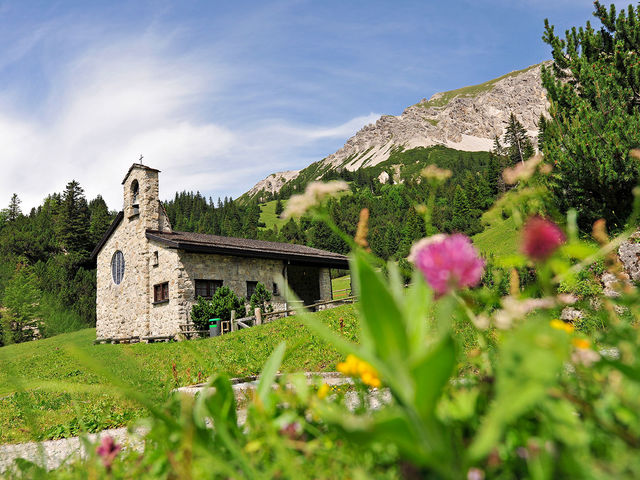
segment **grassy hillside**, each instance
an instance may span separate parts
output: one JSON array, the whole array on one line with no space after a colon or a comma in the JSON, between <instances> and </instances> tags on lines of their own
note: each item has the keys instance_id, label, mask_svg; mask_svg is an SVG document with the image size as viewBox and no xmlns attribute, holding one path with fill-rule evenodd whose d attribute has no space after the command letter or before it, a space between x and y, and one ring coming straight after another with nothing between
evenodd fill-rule
<instances>
[{"instance_id":1,"label":"grassy hillside","mask_svg":"<svg viewBox=\"0 0 640 480\"><path fill-rule=\"evenodd\" d=\"M275 346L284 339L287 343L287 352L281 371L314 371L333 370L341 355L309 332L294 316L267 324L216 338L176 343L121 345L92 345L95 335L95 329L87 329L39 341L7 346L0 349L0 444L77 435L84 428L93 431L124 425L146 412L132 400L123 398L113 385L119 383L142 394L156 404L162 405L172 389L204 380L213 373L220 372L232 377L258 374ZM344 336L356 341L357 323L353 304L313 314L316 319L339 331L340 317L344 323Z\"/></svg>"},{"instance_id":2,"label":"grassy hillside","mask_svg":"<svg viewBox=\"0 0 640 480\"><path fill-rule=\"evenodd\" d=\"M275 213L275 209L277 201L273 200L265 203L260 204L261 211L260 218L260 222L264 222L266 226L265 228L269 229L275 226L279 229L285 224L287 220L282 219ZM282 203L286 208L286 200L283 200Z\"/></svg>"},{"instance_id":3,"label":"grassy hillside","mask_svg":"<svg viewBox=\"0 0 640 480\"><path fill-rule=\"evenodd\" d=\"M351 284L351 279L350 275L345 275L340 277L334 278L332 280L332 290L334 293L334 298L339 298L347 295L348 292L339 292L337 291L350 288Z\"/></svg>"},{"instance_id":4,"label":"grassy hillside","mask_svg":"<svg viewBox=\"0 0 640 480\"><path fill-rule=\"evenodd\" d=\"M430 147L419 147L407 150L397 149L390 155L389 159L374 166L365 168L373 177L377 177L381 172L387 172L391 177L397 171L401 179L419 179L420 173L427 165L434 164L442 168L446 168L454 170L461 165L465 165L470 169L478 168L478 164L485 164L489 162L491 156L489 152L469 152L457 150L438 145Z\"/></svg>"},{"instance_id":5,"label":"grassy hillside","mask_svg":"<svg viewBox=\"0 0 640 480\"><path fill-rule=\"evenodd\" d=\"M493 255L498 257L517 253L519 238L519 234L512 216L507 219L501 219L486 227L484 231L472 237L473 242L480 252L486 255Z\"/></svg>"}]
</instances>

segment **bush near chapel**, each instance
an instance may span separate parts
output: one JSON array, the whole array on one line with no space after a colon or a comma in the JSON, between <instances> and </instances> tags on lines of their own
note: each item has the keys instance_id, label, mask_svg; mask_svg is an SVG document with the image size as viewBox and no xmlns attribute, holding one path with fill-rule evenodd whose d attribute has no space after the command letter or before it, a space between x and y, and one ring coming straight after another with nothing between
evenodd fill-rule
<instances>
[{"instance_id":1,"label":"bush near chapel","mask_svg":"<svg viewBox=\"0 0 640 480\"><path fill-rule=\"evenodd\" d=\"M192 308L191 317L198 330L206 330L209 326L209 319L216 318L227 321L231 319L231 311L235 310L239 312L243 311L245 299L238 297L228 286L222 286L215 291L211 301L198 296L198 301Z\"/></svg>"},{"instance_id":2,"label":"bush near chapel","mask_svg":"<svg viewBox=\"0 0 640 480\"><path fill-rule=\"evenodd\" d=\"M265 285L259 282L256 286L255 290L250 299L251 312L253 313L256 308L260 308L263 313L267 311L273 311L273 307L267 303L272 299L272 294L266 289Z\"/></svg>"}]
</instances>

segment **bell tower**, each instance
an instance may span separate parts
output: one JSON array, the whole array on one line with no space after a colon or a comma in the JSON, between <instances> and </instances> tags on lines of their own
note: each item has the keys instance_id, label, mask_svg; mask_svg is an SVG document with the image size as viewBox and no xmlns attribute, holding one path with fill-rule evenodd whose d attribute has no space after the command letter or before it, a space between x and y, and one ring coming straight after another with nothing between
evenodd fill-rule
<instances>
[{"instance_id":1,"label":"bell tower","mask_svg":"<svg viewBox=\"0 0 640 480\"><path fill-rule=\"evenodd\" d=\"M144 165L140 163L134 163L130 168L122 182L124 203L123 208L124 214L124 218L132 222L139 223L136 227L145 230L162 230L164 212L159 199L159 170Z\"/></svg>"}]
</instances>

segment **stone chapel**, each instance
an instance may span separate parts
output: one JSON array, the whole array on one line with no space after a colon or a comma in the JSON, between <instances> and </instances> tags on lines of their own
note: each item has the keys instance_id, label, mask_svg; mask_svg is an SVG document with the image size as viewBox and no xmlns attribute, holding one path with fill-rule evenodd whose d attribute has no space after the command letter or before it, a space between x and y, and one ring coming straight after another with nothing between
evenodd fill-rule
<instances>
[{"instance_id":1,"label":"stone chapel","mask_svg":"<svg viewBox=\"0 0 640 480\"><path fill-rule=\"evenodd\" d=\"M159 199L159 170L135 162L129 169L122 182L124 193L124 208L116 217L90 256L97 262L97 292L96 301L98 338L121 338L169 335L180 333L180 325L189 323L191 307L199 297L210 298L218 287L226 284L239 296L249 298L259 281L272 292L274 305L285 306L286 300L274 281L281 275L305 305L332 298L330 268L348 269L347 258L343 255L299 245L174 231Z\"/></svg>"}]
</instances>

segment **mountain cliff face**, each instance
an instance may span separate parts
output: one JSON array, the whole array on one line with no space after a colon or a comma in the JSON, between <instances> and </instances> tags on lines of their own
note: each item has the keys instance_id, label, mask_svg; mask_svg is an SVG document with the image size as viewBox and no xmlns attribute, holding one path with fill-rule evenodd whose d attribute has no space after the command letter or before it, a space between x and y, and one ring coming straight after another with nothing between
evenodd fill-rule
<instances>
[{"instance_id":1,"label":"mountain cliff face","mask_svg":"<svg viewBox=\"0 0 640 480\"><path fill-rule=\"evenodd\" d=\"M299 170L291 170L287 171L274 173L254 185L245 195L252 197L261 192L267 192L274 193L279 191L285 183L296 178L297 178L300 172Z\"/></svg>"},{"instance_id":2,"label":"mountain cliff face","mask_svg":"<svg viewBox=\"0 0 640 480\"><path fill-rule=\"evenodd\" d=\"M319 162L315 170L325 172L331 169L344 169L352 171L360 168L373 166L385 161L394 150L400 148L407 149L440 145L463 151L491 151L495 136L502 136L509 116L513 112L532 137L537 136L537 123L541 114L547 110L546 94L541 84L541 65L535 65L525 69L513 72L482 84L434 94L429 100L425 99L407 108L398 116L384 115L373 124L365 126L345 143L342 148ZM300 171L289 171L274 174L254 186L247 194L253 196L261 191L275 193L287 182L297 177Z\"/></svg>"}]
</instances>

